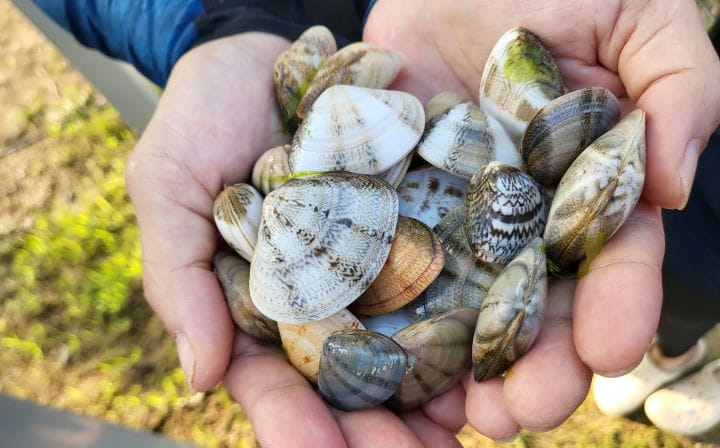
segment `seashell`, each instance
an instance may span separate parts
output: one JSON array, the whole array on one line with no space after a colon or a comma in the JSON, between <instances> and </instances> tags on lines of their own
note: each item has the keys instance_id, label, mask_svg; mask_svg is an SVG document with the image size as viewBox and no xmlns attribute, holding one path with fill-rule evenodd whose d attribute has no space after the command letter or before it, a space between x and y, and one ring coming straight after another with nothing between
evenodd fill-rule
<instances>
[{"instance_id":1,"label":"seashell","mask_svg":"<svg viewBox=\"0 0 720 448\"><path fill-rule=\"evenodd\" d=\"M413 323L411 315L406 308L401 308L392 312L375 316L363 316L359 315L358 318L367 330L370 330L384 335L390 337L397 332Z\"/></svg>"},{"instance_id":2,"label":"seashell","mask_svg":"<svg viewBox=\"0 0 720 448\"><path fill-rule=\"evenodd\" d=\"M265 195L276 189L289 180L290 170L288 163L288 152L291 145L282 145L270 149L261 155L261 156L255 163L252 174L252 182L253 186Z\"/></svg>"},{"instance_id":3,"label":"seashell","mask_svg":"<svg viewBox=\"0 0 720 448\"><path fill-rule=\"evenodd\" d=\"M464 227L465 215L464 206L459 206L446 215L443 219L435 228L435 232L442 242L442 246L445 254L445 266L435 281L431 283L421 296L406 306L414 321L417 322L441 315L449 311L460 308L473 308L478 309L495 279L502 269L503 265L483 262L475 258L470 249Z\"/></svg>"},{"instance_id":4,"label":"seashell","mask_svg":"<svg viewBox=\"0 0 720 448\"><path fill-rule=\"evenodd\" d=\"M321 395L333 406L339 409L350 411L373 407L387 400L395 391L403 376L406 366L406 357L401 347L391 339L386 336L368 331L355 329L336 332L326 339L320 361L318 384Z\"/></svg>"},{"instance_id":5,"label":"seashell","mask_svg":"<svg viewBox=\"0 0 720 448\"><path fill-rule=\"evenodd\" d=\"M466 200L466 210L465 229L471 249L477 258L484 261L496 263L508 263L534 238L542 235L547 218L548 206L540 186L529 176L516 168L495 162L491 162L471 179Z\"/></svg>"},{"instance_id":6,"label":"seashell","mask_svg":"<svg viewBox=\"0 0 720 448\"><path fill-rule=\"evenodd\" d=\"M609 90L599 87L578 90L559 97L540 109L529 123L522 140L521 151L529 173L541 184L551 187L555 186L575 158L593 141L612 127L619 120L620 110L618 101Z\"/></svg>"},{"instance_id":7,"label":"seashell","mask_svg":"<svg viewBox=\"0 0 720 448\"><path fill-rule=\"evenodd\" d=\"M472 350L473 374L476 381L501 373L513 362L529 350L540 330L546 303L548 287L547 283L546 260L542 238L535 238L503 271L492 286L480 309L474 335Z\"/></svg>"},{"instance_id":8,"label":"seashell","mask_svg":"<svg viewBox=\"0 0 720 448\"><path fill-rule=\"evenodd\" d=\"M429 227L414 219L400 216L394 240L386 262L376 279L369 287L350 307L353 312L364 315L375 315L384 314L399 309L417 297L439 274L444 264L444 255L440 240Z\"/></svg>"},{"instance_id":9,"label":"seashell","mask_svg":"<svg viewBox=\"0 0 720 448\"><path fill-rule=\"evenodd\" d=\"M325 340L332 334L340 330L349 329L364 328L361 322L351 313L344 308L338 312L324 319L316 321L299 324L281 323L277 324L279 330L283 348L290 363L309 381L315 385L318 381L319 364Z\"/></svg>"},{"instance_id":10,"label":"seashell","mask_svg":"<svg viewBox=\"0 0 720 448\"><path fill-rule=\"evenodd\" d=\"M341 84L378 89L386 89L398 75L402 66L402 55L394 51L380 48L364 42L357 42L344 47L325 61L315 75L308 87L304 96L298 105L296 112L301 119L307 115L316 99L330 86Z\"/></svg>"},{"instance_id":11,"label":"seashell","mask_svg":"<svg viewBox=\"0 0 720 448\"><path fill-rule=\"evenodd\" d=\"M544 235L549 259L563 269L584 258L587 245L602 245L620 228L636 205L642 191L645 173L645 113L637 109L624 117L617 125L597 139L581 153L567 170L556 189Z\"/></svg>"},{"instance_id":12,"label":"seashell","mask_svg":"<svg viewBox=\"0 0 720 448\"><path fill-rule=\"evenodd\" d=\"M376 175L381 178L397 189L407 172L412 160L413 156L412 150L406 157L397 163L381 173Z\"/></svg>"},{"instance_id":13,"label":"seashell","mask_svg":"<svg viewBox=\"0 0 720 448\"><path fill-rule=\"evenodd\" d=\"M221 251L216 254L213 260L216 274L219 280L233 320L244 332L259 339L275 344L280 345L280 336L276 322L262 315L252 302L249 290L249 278L250 264L243 259L229 252Z\"/></svg>"},{"instance_id":14,"label":"seashell","mask_svg":"<svg viewBox=\"0 0 720 448\"><path fill-rule=\"evenodd\" d=\"M492 50L485 65L480 84L480 106L485 113L494 117L506 128L514 141L519 142L528 123L538 110L550 101L564 94L567 90L558 68L551 54L536 35L524 28L520 27L510 30L502 35Z\"/></svg>"},{"instance_id":15,"label":"seashell","mask_svg":"<svg viewBox=\"0 0 720 448\"><path fill-rule=\"evenodd\" d=\"M279 55L274 65L273 76L276 88L276 96L281 109L284 124L288 125L295 119L296 109L309 85L321 65L328 58L337 51L335 40L330 30L323 26L313 26L305 31L289 48Z\"/></svg>"},{"instance_id":16,"label":"seashell","mask_svg":"<svg viewBox=\"0 0 720 448\"><path fill-rule=\"evenodd\" d=\"M248 184L240 183L225 188L215 199L213 209L214 220L220 233L228 244L241 256L251 262L256 244L263 203L263 198L255 188Z\"/></svg>"},{"instance_id":17,"label":"seashell","mask_svg":"<svg viewBox=\"0 0 720 448\"><path fill-rule=\"evenodd\" d=\"M377 277L388 256L398 221L398 202L395 190L384 181L375 177L342 172L331 172L312 177L292 180L268 195L265 200L256 250L251 266L250 287L253 302L262 313L278 322L301 323L325 318L344 308L360 296Z\"/></svg>"},{"instance_id":18,"label":"seashell","mask_svg":"<svg viewBox=\"0 0 720 448\"><path fill-rule=\"evenodd\" d=\"M424 124L424 112L419 101L411 95L403 92L378 90L337 84L328 88L316 101L310 113L306 116L294 138L289 155L289 164L292 172L305 172L342 170L365 174L376 174L386 170L407 156L412 150L420 138Z\"/></svg>"},{"instance_id":19,"label":"seashell","mask_svg":"<svg viewBox=\"0 0 720 448\"><path fill-rule=\"evenodd\" d=\"M462 103L470 103L467 99L460 95L453 92L443 92L430 99L425 108L426 123L431 121L437 116L444 113L452 107Z\"/></svg>"},{"instance_id":20,"label":"seashell","mask_svg":"<svg viewBox=\"0 0 720 448\"><path fill-rule=\"evenodd\" d=\"M464 102L448 108L429 121L417 149L418 155L432 164L458 177L469 180L479 169L491 161L496 160L518 167L522 166L522 160L515 144L498 121L484 113L479 106Z\"/></svg>"},{"instance_id":21,"label":"seashell","mask_svg":"<svg viewBox=\"0 0 720 448\"><path fill-rule=\"evenodd\" d=\"M405 177L397 188L399 199L399 209L401 215L417 219L432 228L437 225L444 216L452 209L464 203L465 195L469 182L446 172L434 166L429 166L408 172Z\"/></svg>"},{"instance_id":22,"label":"seashell","mask_svg":"<svg viewBox=\"0 0 720 448\"><path fill-rule=\"evenodd\" d=\"M403 348L407 357L407 366L402 380L388 404L396 410L407 411L427 402L450 389L471 365L471 350L474 330L478 314L476 309L462 308L410 326L393 335L393 339Z\"/></svg>"}]
</instances>

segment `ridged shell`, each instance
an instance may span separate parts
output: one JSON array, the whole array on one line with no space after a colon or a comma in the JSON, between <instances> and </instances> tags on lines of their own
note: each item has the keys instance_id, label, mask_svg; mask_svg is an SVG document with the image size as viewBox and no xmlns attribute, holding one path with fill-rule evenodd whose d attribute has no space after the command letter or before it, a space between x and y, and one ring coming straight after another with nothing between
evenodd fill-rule
<instances>
[{"instance_id":1,"label":"ridged shell","mask_svg":"<svg viewBox=\"0 0 720 448\"><path fill-rule=\"evenodd\" d=\"M465 214L463 206L459 206L446 215L443 219L435 228L435 232L441 240L445 256L445 265L437 279L431 283L421 296L406 306L416 322L428 319L458 308L479 308L489 289L502 269L503 265L483 262L475 258L470 249L464 227Z\"/></svg>"},{"instance_id":2,"label":"ridged shell","mask_svg":"<svg viewBox=\"0 0 720 448\"><path fill-rule=\"evenodd\" d=\"M544 246L541 238L536 238L504 269L491 288L480 309L474 335L472 351L473 373L476 381L481 381L486 378L501 373L513 362L529 350L539 333L546 304L548 290Z\"/></svg>"},{"instance_id":3,"label":"ridged shell","mask_svg":"<svg viewBox=\"0 0 720 448\"><path fill-rule=\"evenodd\" d=\"M255 163L252 174L252 182L253 186L265 195L276 189L287 181L290 171L288 163L288 152L291 145L282 145L270 149L261 155L261 156Z\"/></svg>"},{"instance_id":4,"label":"ridged shell","mask_svg":"<svg viewBox=\"0 0 720 448\"><path fill-rule=\"evenodd\" d=\"M429 166L420 169L409 171L397 188L399 199L399 209L401 215L417 219L432 228L437 225L444 216L452 209L464 203L465 195L470 182L452 175L434 166Z\"/></svg>"},{"instance_id":5,"label":"ridged shell","mask_svg":"<svg viewBox=\"0 0 720 448\"><path fill-rule=\"evenodd\" d=\"M413 156L413 151L403 159L397 163L381 173L376 175L381 178L397 189L401 182L405 176L411 163Z\"/></svg>"},{"instance_id":6,"label":"ridged shell","mask_svg":"<svg viewBox=\"0 0 720 448\"><path fill-rule=\"evenodd\" d=\"M630 113L609 131L601 136L579 155L566 172L556 190L544 236L547 246L548 257L559 266L565 268L584 258L587 245L600 245L612 237L625 221L635 206L642 192L645 174L645 113L638 109Z\"/></svg>"},{"instance_id":7,"label":"ridged shell","mask_svg":"<svg viewBox=\"0 0 720 448\"><path fill-rule=\"evenodd\" d=\"M578 90L559 97L540 109L529 123L522 140L521 150L528 172L541 184L551 187L555 187L571 163L587 146L617 123L620 113L619 102L609 90L599 87Z\"/></svg>"},{"instance_id":8,"label":"ridged shell","mask_svg":"<svg viewBox=\"0 0 720 448\"><path fill-rule=\"evenodd\" d=\"M328 59L317 72L295 112L301 119L305 117L319 95L331 86L341 84L378 89L385 89L391 84L398 74L402 66L402 58L401 54L391 50L379 48L373 45L361 42L357 42L344 47Z\"/></svg>"},{"instance_id":9,"label":"ridged shell","mask_svg":"<svg viewBox=\"0 0 720 448\"><path fill-rule=\"evenodd\" d=\"M332 334L340 330L349 329L364 328L362 324L352 313L344 309L322 320L299 324L279 323L278 326L283 348L290 363L311 383L317 384L320 358L325 340Z\"/></svg>"},{"instance_id":10,"label":"ridged shell","mask_svg":"<svg viewBox=\"0 0 720 448\"><path fill-rule=\"evenodd\" d=\"M470 103L467 99L460 95L453 92L443 92L430 99L425 108L426 122L429 122L437 116L445 112L452 107L462 103Z\"/></svg>"},{"instance_id":11,"label":"ridged shell","mask_svg":"<svg viewBox=\"0 0 720 448\"><path fill-rule=\"evenodd\" d=\"M418 155L432 164L458 177L469 180L479 169L491 161L496 160L518 167L523 164L518 149L498 121L482 112L479 106L464 102L451 107L428 122L417 149Z\"/></svg>"},{"instance_id":12,"label":"ridged shell","mask_svg":"<svg viewBox=\"0 0 720 448\"><path fill-rule=\"evenodd\" d=\"M550 101L564 94L567 90L558 68L550 52L545 47L537 36L522 27L511 30L502 35L490 53L481 78L479 104L485 113L494 117L508 130L514 141L519 142L528 123L538 110Z\"/></svg>"},{"instance_id":13,"label":"ridged shell","mask_svg":"<svg viewBox=\"0 0 720 448\"><path fill-rule=\"evenodd\" d=\"M384 171L397 163L410 153L420 138L424 124L424 112L419 101L411 95L403 92L379 90L343 85L330 86L318 99L295 135L289 157L289 164L292 172L306 172L342 170L366 174L376 174Z\"/></svg>"},{"instance_id":14,"label":"ridged shell","mask_svg":"<svg viewBox=\"0 0 720 448\"><path fill-rule=\"evenodd\" d=\"M413 323L410 313L405 308L402 308L386 314L375 316L363 316L359 315L358 318L367 330L370 330L384 335L390 337L397 332Z\"/></svg>"},{"instance_id":15,"label":"ridged shell","mask_svg":"<svg viewBox=\"0 0 720 448\"><path fill-rule=\"evenodd\" d=\"M395 190L384 181L375 177L342 172L331 172L312 177L292 180L268 195L265 201L256 250L251 266L250 288L253 301L262 313L279 322L300 323L326 318L344 308L360 296L375 279L387 259L396 228L398 216L398 202Z\"/></svg>"},{"instance_id":16,"label":"ridged shell","mask_svg":"<svg viewBox=\"0 0 720 448\"><path fill-rule=\"evenodd\" d=\"M407 366L403 378L394 395L389 401L389 405L395 409L405 411L418 407L450 389L471 365L471 350L474 330L478 314L478 310L465 308L452 311L441 316L412 325L393 335L393 339L404 349L407 356Z\"/></svg>"},{"instance_id":17,"label":"ridged shell","mask_svg":"<svg viewBox=\"0 0 720 448\"><path fill-rule=\"evenodd\" d=\"M440 240L425 224L411 218L400 216L394 240L387 260L379 275L366 291L351 305L350 309L357 314L368 315L375 315L384 314L399 309L417 297L439 274L444 264L444 255Z\"/></svg>"},{"instance_id":18,"label":"ridged shell","mask_svg":"<svg viewBox=\"0 0 720 448\"><path fill-rule=\"evenodd\" d=\"M465 229L471 249L478 259L493 263L508 263L533 239L543 234L548 212L548 205L539 185L529 176L516 168L493 162L476 174L471 181L466 200L466 212Z\"/></svg>"},{"instance_id":19,"label":"ridged shell","mask_svg":"<svg viewBox=\"0 0 720 448\"><path fill-rule=\"evenodd\" d=\"M325 60L335 53L337 49L335 40L331 32L325 26L314 26L305 31L291 46L277 57L274 67L273 76L276 88L276 96L280 105L284 123L288 124L294 119L297 106L304 95L309 83Z\"/></svg>"},{"instance_id":20,"label":"ridged shell","mask_svg":"<svg viewBox=\"0 0 720 448\"><path fill-rule=\"evenodd\" d=\"M220 233L229 245L241 256L251 262L256 243L263 205L263 198L255 188L248 184L240 183L225 188L217 197L214 202L213 214L215 223Z\"/></svg>"},{"instance_id":21,"label":"ridged shell","mask_svg":"<svg viewBox=\"0 0 720 448\"><path fill-rule=\"evenodd\" d=\"M364 330L343 330L330 336L325 342L321 359L318 385L321 395L333 406L339 409L350 411L373 407L387 400L395 391L403 376L406 366L406 357L401 347L388 337Z\"/></svg>"},{"instance_id":22,"label":"ridged shell","mask_svg":"<svg viewBox=\"0 0 720 448\"><path fill-rule=\"evenodd\" d=\"M257 309L251 301L249 289L249 280L250 264L242 258L228 252L218 252L214 258L214 267L222 288L234 322L245 332L259 339L275 344L280 345L280 337L277 323L263 315Z\"/></svg>"}]
</instances>

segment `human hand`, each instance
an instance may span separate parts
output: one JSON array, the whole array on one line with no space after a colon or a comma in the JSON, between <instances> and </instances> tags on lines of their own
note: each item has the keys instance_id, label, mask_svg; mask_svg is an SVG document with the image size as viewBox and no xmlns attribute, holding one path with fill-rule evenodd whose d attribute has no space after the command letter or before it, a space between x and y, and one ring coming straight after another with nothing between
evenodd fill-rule
<instances>
[{"instance_id":1,"label":"human hand","mask_svg":"<svg viewBox=\"0 0 720 448\"><path fill-rule=\"evenodd\" d=\"M664 244L659 207L683 208L687 201L699 153L720 120L720 64L697 16L696 5L690 0L657 1L617 0L601 2L568 0L524 1L459 0L451 3L409 0L379 0L369 16L364 35L365 41L400 51L405 57L404 70L393 87L413 93L424 102L440 91L455 91L476 102L481 75L488 53L501 34L514 26L523 26L537 34L553 54L571 90L592 86L605 86L620 99L624 113L636 106L645 110L647 119L647 172L643 197L624 227L607 243L585 277L579 280L572 299L572 284L553 285L545 325L532 350L516 363L505 379L494 378L482 383L465 382L467 418L481 432L495 439L512 438L521 427L542 431L556 427L576 409L587 393L592 372L616 376L638 365L656 330L662 298L661 273Z\"/></svg>"}]
</instances>

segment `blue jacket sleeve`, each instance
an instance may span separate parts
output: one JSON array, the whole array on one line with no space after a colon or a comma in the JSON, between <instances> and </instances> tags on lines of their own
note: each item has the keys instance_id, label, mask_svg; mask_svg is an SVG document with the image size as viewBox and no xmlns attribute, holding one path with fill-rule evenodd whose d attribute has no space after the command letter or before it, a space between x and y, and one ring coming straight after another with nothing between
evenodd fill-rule
<instances>
[{"instance_id":1,"label":"blue jacket sleeve","mask_svg":"<svg viewBox=\"0 0 720 448\"><path fill-rule=\"evenodd\" d=\"M143 74L158 85L164 86L175 63L193 44L198 36L193 20L204 12L203 6L199 0L34 0L52 19L75 36L82 44L97 49L110 56L130 62Z\"/></svg>"}]
</instances>

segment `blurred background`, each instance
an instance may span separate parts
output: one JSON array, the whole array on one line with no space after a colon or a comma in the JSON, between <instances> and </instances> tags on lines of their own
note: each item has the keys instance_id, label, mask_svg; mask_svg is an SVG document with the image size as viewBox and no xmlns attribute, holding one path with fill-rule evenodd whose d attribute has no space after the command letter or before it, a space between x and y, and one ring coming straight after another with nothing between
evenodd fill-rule
<instances>
[{"instance_id":1,"label":"blurred background","mask_svg":"<svg viewBox=\"0 0 720 448\"><path fill-rule=\"evenodd\" d=\"M124 189L123 165L137 137L107 100L59 53L53 45L7 0L0 2L0 396L11 396L78 413L204 447L256 447L252 428L238 405L219 387L205 394L189 396L175 354L174 345L145 302L142 294L139 238L135 218ZM524 433L509 446L692 447L720 446L699 443L658 431L641 416L633 420L605 418L589 398L567 422L552 432L541 434ZM458 436L465 447L496 446L467 427ZM710 0L699 8L709 28L720 0Z\"/></svg>"}]
</instances>

